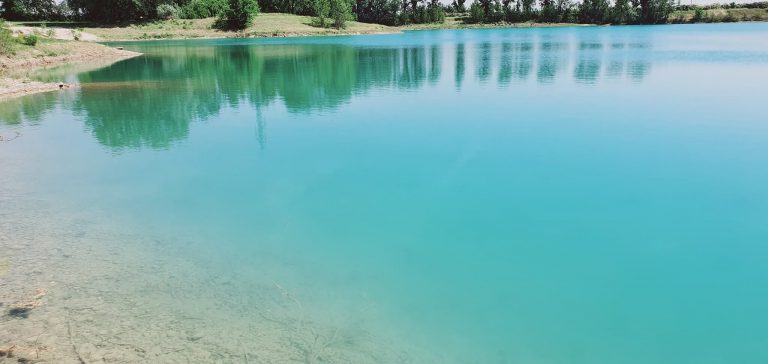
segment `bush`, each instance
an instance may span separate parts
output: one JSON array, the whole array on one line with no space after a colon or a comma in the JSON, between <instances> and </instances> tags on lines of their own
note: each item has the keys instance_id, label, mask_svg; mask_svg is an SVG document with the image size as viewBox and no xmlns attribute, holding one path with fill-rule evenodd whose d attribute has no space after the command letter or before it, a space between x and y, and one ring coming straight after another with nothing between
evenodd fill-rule
<instances>
[{"instance_id":1,"label":"bush","mask_svg":"<svg viewBox=\"0 0 768 364\"><path fill-rule=\"evenodd\" d=\"M216 24L218 28L232 30L242 30L247 28L252 25L254 16L258 15L259 9L257 0L229 0L229 4L228 8L217 20Z\"/></svg>"},{"instance_id":2,"label":"bush","mask_svg":"<svg viewBox=\"0 0 768 364\"><path fill-rule=\"evenodd\" d=\"M23 35L18 38L19 42L25 45L30 46L34 46L36 45L38 41L38 37L34 34L30 34L28 35Z\"/></svg>"},{"instance_id":3,"label":"bush","mask_svg":"<svg viewBox=\"0 0 768 364\"><path fill-rule=\"evenodd\" d=\"M739 21L739 20L732 11L727 11L725 16L723 17L721 21L724 22L735 22Z\"/></svg>"},{"instance_id":4,"label":"bush","mask_svg":"<svg viewBox=\"0 0 768 364\"><path fill-rule=\"evenodd\" d=\"M176 5L170 4L160 4L156 9L157 17L161 19L175 19L179 18L180 14L180 10Z\"/></svg>"},{"instance_id":5,"label":"bush","mask_svg":"<svg viewBox=\"0 0 768 364\"><path fill-rule=\"evenodd\" d=\"M700 8L696 8L692 20L692 22L702 22L706 20L706 13L704 9Z\"/></svg>"}]
</instances>

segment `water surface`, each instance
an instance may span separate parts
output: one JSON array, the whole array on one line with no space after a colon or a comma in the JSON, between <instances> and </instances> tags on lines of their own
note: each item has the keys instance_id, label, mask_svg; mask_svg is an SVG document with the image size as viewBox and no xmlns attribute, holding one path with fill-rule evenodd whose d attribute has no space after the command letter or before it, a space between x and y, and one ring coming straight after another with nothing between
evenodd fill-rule
<instances>
[{"instance_id":1,"label":"water surface","mask_svg":"<svg viewBox=\"0 0 768 364\"><path fill-rule=\"evenodd\" d=\"M122 45L146 55L83 74L49 73L39 77L81 83L79 90L28 97L0 105L0 134L19 138L0 144L0 231L10 264L7 290L32 279L24 265L42 261L41 274L68 284L47 284L50 302L27 319L47 327L64 327L49 314L82 306L90 308L72 319L81 333L75 340L90 359L251 362L516 363L767 363L768 251L768 126L765 109L768 74L768 23L736 24L430 31L388 35L313 38L136 42ZM14 325L6 341L21 340L25 322L7 320L0 325ZM63 348L49 355L60 360L72 354ZM95 337L113 337L95 346Z\"/></svg>"}]
</instances>

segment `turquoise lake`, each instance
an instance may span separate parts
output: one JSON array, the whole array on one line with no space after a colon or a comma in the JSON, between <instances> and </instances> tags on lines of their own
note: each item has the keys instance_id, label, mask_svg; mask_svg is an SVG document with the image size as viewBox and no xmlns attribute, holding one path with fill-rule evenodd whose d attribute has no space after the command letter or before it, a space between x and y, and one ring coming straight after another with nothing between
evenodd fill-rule
<instances>
[{"instance_id":1,"label":"turquoise lake","mask_svg":"<svg viewBox=\"0 0 768 364\"><path fill-rule=\"evenodd\" d=\"M88 362L395 363L671 363L768 363L768 23L416 31L390 35L134 42L117 44L144 55L85 73L62 69L31 76L80 84L77 88L0 103L0 262L0 311L39 288L48 293L27 318L0 319L0 344L42 342L49 362L77 362L75 353Z\"/></svg>"}]
</instances>

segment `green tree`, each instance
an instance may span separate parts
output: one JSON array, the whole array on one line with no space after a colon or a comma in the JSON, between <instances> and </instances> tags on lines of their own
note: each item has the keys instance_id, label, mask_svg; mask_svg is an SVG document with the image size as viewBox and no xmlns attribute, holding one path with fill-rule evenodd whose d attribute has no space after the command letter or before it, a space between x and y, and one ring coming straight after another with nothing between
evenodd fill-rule
<instances>
[{"instance_id":1,"label":"green tree","mask_svg":"<svg viewBox=\"0 0 768 364\"><path fill-rule=\"evenodd\" d=\"M383 24L386 25L398 25L398 15L400 4L400 0L358 0L356 7L357 20L362 22Z\"/></svg>"},{"instance_id":2,"label":"green tree","mask_svg":"<svg viewBox=\"0 0 768 364\"><path fill-rule=\"evenodd\" d=\"M674 8L674 0L640 0L640 22L647 24L662 24L667 23L669 16Z\"/></svg>"},{"instance_id":3,"label":"green tree","mask_svg":"<svg viewBox=\"0 0 768 364\"><path fill-rule=\"evenodd\" d=\"M636 22L636 13L634 9L630 4L629 0L615 0L615 4L610 11L610 22L614 24L630 24Z\"/></svg>"},{"instance_id":4,"label":"green tree","mask_svg":"<svg viewBox=\"0 0 768 364\"><path fill-rule=\"evenodd\" d=\"M592 24L603 24L609 22L610 10L610 6L607 0L583 0L579 8L579 21L583 23Z\"/></svg>"},{"instance_id":5,"label":"green tree","mask_svg":"<svg viewBox=\"0 0 768 364\"><path fill-rule=\"evenodd\" d=\"M455 12L459 13L463 13L466 12L466 8L465 4L466 0L454 0L451 4Z\"/></svg>"},{"instance_id":6,"label":"green tree","mask_svg":"<svg viewBox=\"0 0 768 364\"><path fill-rule=\"evenodd\" d=\"M522 12L524 21L525 20L529 20L533 17L534 13L534 12L533 8L535 4L535 0L520 0L520 2Z\"/></svg>"},{"instance_id":7,"label":"green tree","mask_svg":"<svg viewBox=\"0 0 768 364\"><path fill-rule=\"evenodd\" d=\"M259 0L260 9L265 12L276 12L289 13L301 15L315 15L314 8L314 0Z\"/></svg>"},{"instance_id":8,"label":"green tree","mask_svg":"<svg viewBox=\"0 0 768 364\"><path fill-rule=\"evenodd\" d=\"M430 23L443 23L445 20L445 11L443 7L438 0L431 0L427 8L427 17L426 21Z\"/></svg>"},{"instance_id":9,"label":"green tree","mask_svg":"<svg viewBox=\"0 0 768 364\"><path fill-rule=\"evenodd\" d=\"M545 22L558 22L559 18L557 10L555 4L555 0L541 0L540 4L541 8L539 18L540 21Z\"/></svg>"},{"instance_id":10,"label":"green tree","mask_svg":"<svg viewBox=\"0 0 768 364\"><path fill-rule=\"evenodd\" d=\"M492 0L476 0L479 4L483 11L483 21L487 21L491 18L492 12Z\"/></svg>"},{"instance_id":11,"label":"green tree","mask_svg":"<svg viewBox=\"0 0 768 364\"><path fill-rule=\"evenodd\" d=\"M117 0L68 0L68 4L73 11L82 14L82 17L89 20L100 22L115 22L138 19L141 17L149 17L150 14L144 12L145 8L140 0L133 1ZM154 7L152 11L157 10Z\"/></svg>"},{"instance_id":12,"label":"green tree","mask_svg":"<svg viewBox=\"0 0 768 364\"><path fill-rule=\"evenodd\" d=\"M326 26L326 20L330 15L330 0L314 0L314 8L317 19L319 26L324 27Z\"/></svg>"},{"instance_id":13,"label":"green tree","mask_svg":"<svg viewBox=\"0 0 768 364\"><path fill-rule=\"evenodd\" d=\"M482 6L478 1L474 1L470 6L469 13L468 22L475 23L481 23L485 21L485 12Z\"/></svg>"},{"instance_id":14,"label":"green tree","mask_svg":"<svg viewBox=\"0 0 768 364\"><path fill-rule=\"evenodd\" d=\"M346 21L352 18L351 3L347 0L330 0L330 16L333 21L333 26L338 29L342 29L346 27Z\"/></svg>"},{"instance_id":15,"label":"green tree","mask_svg":"<svg viewBox=\"0 0 768 364\"><path fill-rule=\"evenodd\" d=\"M5 19L12 20L45 20L53 17L57 8L57 4L52 0L2 0L2 15Z\"/></svg>"}]
</instances>

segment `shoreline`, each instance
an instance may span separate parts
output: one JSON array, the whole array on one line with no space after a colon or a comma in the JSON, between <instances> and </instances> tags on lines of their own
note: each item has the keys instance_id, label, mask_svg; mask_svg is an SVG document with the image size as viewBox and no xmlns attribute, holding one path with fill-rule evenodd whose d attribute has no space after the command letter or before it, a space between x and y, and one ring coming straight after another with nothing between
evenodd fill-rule
<instances>
[{"instance_id":1,"label":"shoreline","mask_svg":"<svg viewBox=\"0 0 768 364\"><path fill-rule=\"evenodd\" d=\"M35 49L36 52L29 52L11 57L0 57L0 102L29 95L69 89L78 86L62 82L43 82L30 79L29 74L46 69L67 66L74 66L88 68L101 68L123 60L139 56L141 53L123 50L96 43L67 41L47 44L42 45L43 49Z\"/></svg>"}]
</instances>

